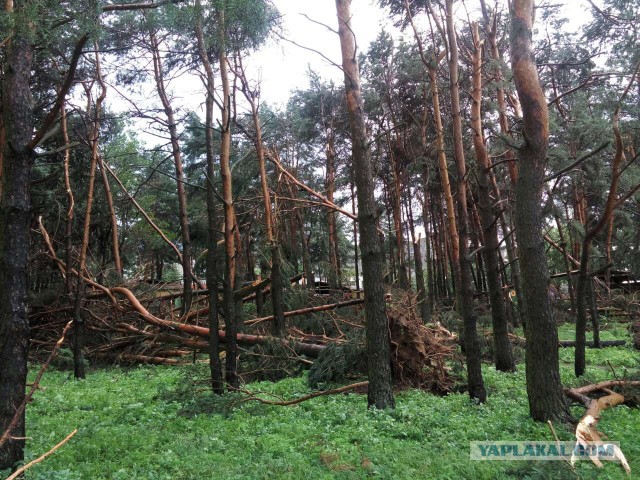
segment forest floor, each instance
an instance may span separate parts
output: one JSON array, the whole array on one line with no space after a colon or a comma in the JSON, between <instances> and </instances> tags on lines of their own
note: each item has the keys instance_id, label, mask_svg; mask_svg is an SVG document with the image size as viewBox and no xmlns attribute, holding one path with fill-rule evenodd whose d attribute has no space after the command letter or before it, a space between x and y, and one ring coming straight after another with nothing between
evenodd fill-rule
<instances>
[{"instance_id":1,"label":"forest floor","mask_svg":"<svg viewBox=\"0 0 640 480\"><path fill-rule=\"evenodd\" d=\"M149 367L96 369L90 372L86 380L75 382L68 372L47 371L27 415L28 459L36 458L77 428L77 435L52 456L29 470L26 479L172 479L393 479L515 479L628 478L619 465L606 461L602 471L586 461L579 462L574 473L566 462L474 461L469 459L469 442L488 440L524 441L529 440L553 441L549 426L529 419L523 364L515 374L500 373L487 363L483 370L489 395L486 405L472 405L465 393L441 397L414 390L398 392L395 412L367 411L365 396L356 393L319 397L295 406L275 406L243 401L242 394L229 394L213 400L206 383L207 364L183 367ZM629 346L587 351L588 373L579 381L573 375L573 348L561 349L561 371L564 386L576 386L614 378L608 361L620 377L639 369L638 353L632 350L627 324L604 323L602 340L627 338ZM599 428L613 441L619 442L637 479L640 471L640 410L619 406L604 412ZM250 384L247 388L265 398L270 393L289 399L309 393L304 376L274 383L264 382ZM574 439L571 426L555 426L561 441ZM570 340L575 335L571 324L560 327L560 339ZM572 413L578 418L585 410L575 406Z\"/></svg>"}]
</instances>

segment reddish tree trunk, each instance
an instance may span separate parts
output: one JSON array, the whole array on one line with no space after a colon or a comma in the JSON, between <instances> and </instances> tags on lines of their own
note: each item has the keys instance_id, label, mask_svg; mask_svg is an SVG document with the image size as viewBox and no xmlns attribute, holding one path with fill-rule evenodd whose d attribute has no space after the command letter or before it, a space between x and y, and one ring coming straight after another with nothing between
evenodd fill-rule
<instances>
[{"instance_id":1,"label":"reddish tree trunk","mask_svg":"<svg viewBox=\"0 0 640 480\"><path fill-rule=\"evenodd\" d=\"M178 131L173 108L165 87L162 61L159 50L159 43L154 32L150 32L150 42L157 93L161 100L167 121L170 138L172 154L175 166L180 224L182 240L183 292L182 314L190 310L192 299L193 277L191 263L191 246L188 215L187 210L187 200Z\"/></svg>"}]
</instances>

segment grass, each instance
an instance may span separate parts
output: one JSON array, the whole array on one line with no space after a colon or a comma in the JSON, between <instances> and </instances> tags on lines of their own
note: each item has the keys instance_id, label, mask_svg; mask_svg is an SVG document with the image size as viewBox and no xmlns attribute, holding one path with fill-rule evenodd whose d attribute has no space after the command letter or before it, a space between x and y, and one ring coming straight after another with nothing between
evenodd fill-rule
<instances>
[{"instance_id":1,"label":"grass","mask_svg":"<svg viewBox=\"0 0 640 480\"><path fill-rule=\"evenodd\" d=\"M48 372L28 412L28 459L37 457L76 428L80 430L70 443L27 473L27 479L266 479L500 479L627 478L618 464L606 463L601 471L585 461L578 464L575 473L563 462L482 462L469 460L469 442L479 440L553 440L547 426L529 420L523 367L514 374L502 374L487 364L483 370L489 395L486 405L472 405L464 393L439 398L416 390L398 393L396 410L392 412L367 411L365 396L355 394L321 397L290 408L242 402L235 394L213 399L202 380L206 375L205 365L182 367L148 367L95 370L83 381L73 381L67 372ZM570 386L612 378L605 360L609 359L622 377L624 368L637 368L638 358L629 346L587 351L589 368L585 379L576 380L572 373L573 349L561 349L562 379ZM613 440L620 442L635 475L640 471L640 412L621 405L605 412L599 427ZM276 383L253 383L248 389L290 398L308 393L304 377L287 379ZM624 328L611 323L603 332L602 338L630 338ZM571 427L555 426L562 440L572 440ZM561 338L572 339L571 326L561 326ZM584 409L576 407L573 414L579 417Z\"/></svg>"}]
</instances>

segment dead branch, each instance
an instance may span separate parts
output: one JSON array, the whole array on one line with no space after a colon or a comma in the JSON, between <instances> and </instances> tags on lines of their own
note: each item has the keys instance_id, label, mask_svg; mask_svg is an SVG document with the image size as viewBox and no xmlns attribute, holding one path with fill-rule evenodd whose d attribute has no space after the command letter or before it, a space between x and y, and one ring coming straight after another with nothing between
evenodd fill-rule
<instances>
[{"instance_id":1,"label":"dead branch","mask_svg":"<svg viewBox=\"0 0 640 480\"><path fill-rule=\"evenodd\" d=\"M353 299L348 301L318 306L311 307L285 312L284 313L285 318L306 314L336 309L356 305L363 304L365 299ZM245 325L253 325L264 322L271 321L276 317L272 316L263 317L245 321Z\"/></svg>"},{"instance_id":2,"label":"dead branch","mask_svg":"<svg viewBox=\"0 0 640 480\"><path fill-rule=\"evenodd\" d=\"M345 210L327 199L326 197L312 189L300 181L283 166L279 160L277 152L273 151L267 152L267 156L278 169L280 171L292 182L298 187L304 190L321 201L326 207L333 209L353 220L357 220L357 216L352 213Z\"/></svg>"},{"instance_id":3,"label":"dead branch","mask_svg":"<svg viewBox=\"0 0 640 480\"><path fill-rule=\"evenodd\" d=\"M74 429L66 438L57 444L44 454L15 471L12 475L8 476L6 480L14 480L18 478L28 469L44 460L68 442L78 431L77 429Z\"/></svg>"},{"instance_id":4,"label":"dead branch","mask_svg":"<svg viewBox=\"0 0 640 480\"><path fill-rule=\"evenodd\" d=\"M173 358L168 358L156 356L150 356L135 354L130 354L122 353L124 354L106 353L98 353L97 356L102 357L112 358L125 361L125 362L161 365L184 365L191 364L191 361L184 361Z\"/></svg>"},{"instance_id":5,"label":"dead branch","mask_svg":"<svg viewBox=\"0 0 640 480\"><path fill-rule=\"evenodd\" d=\"M21 404L17 409L12 420L0 439L0 447L4 445L11 437L11 433L16 426L26 406L30 401L38 387L42 377L57 353L58 350L64 341L66 335L73 322L74 321L69 321L64 328L61 336L56 343L46 362L45 362L36 376L30 390L23 400Z\"/></svg>"},{"instance_id":6,"label":"dead branch","mask_svg":"<svg viewBox=\"0 0 640 480\"><path fill-rule=\"evenodd\" d=\"M135 199L128 191L124 185L112 169L105 163L104 164L105 170L112 176L122 191L138 210L148 223L172 249L175 252L180 263L183 263L182 255L176 245L168 239L164 233L155 223Z\"/></svg>"},{"instance_id":7,"label":"dead branch","mask_svg":"<svg viewBox=\"0 0 640 480\"><path fill-rule=\"evenodd\" d=\"M640 381L628 381L613 380L609 381L606 381L595 384L586 385L584 386L565 390L568 396L571 393L587 394L596 392L601 390L614 388L615 387L640 387Z\"/></svg>"},{"instance_id":8,"label":"dead branch","mask_svg":"<svg viewBox=\"0 0 640 480\"><path fill-rule=\"evenodd\" d=\"M264 404L282 406L289 406L301 403L308 400L322 396L337 394L360 388L367 387L369 383L368 381L364 381L337 388L313 393L305 396L290 400L284 401L274 401L261 398L256 396L251 391L240 389L236 390L249 396L242 401L257 401Z\"/></svg>"},{"instance_id":9,"label":"dead branch","mask_svg":"<svg viewBox=\"0 0 640 480\"><path fill-rule=\"evenodd\" d=\"M55 121L64 103L67 94L71 88L75 78L75 74L80 57L81 57L84 46L90 37L89 33L85 33L78 41L74 49L67 74L55 100L53 107L48 113L39 129L37 130L28 146L31 149L35 149L46 136L51 127Z\"/></svg>"}]
</instances>

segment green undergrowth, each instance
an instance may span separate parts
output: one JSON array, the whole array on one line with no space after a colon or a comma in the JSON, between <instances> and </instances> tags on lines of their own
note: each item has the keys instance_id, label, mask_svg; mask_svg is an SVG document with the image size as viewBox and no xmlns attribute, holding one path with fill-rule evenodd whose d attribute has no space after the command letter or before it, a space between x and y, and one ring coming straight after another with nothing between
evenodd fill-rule
<instances>
[{"instance_id":1,"label":"green undergrowth","mask_svg":"<svg viewBox=\"0 0 640 480\"><path fill-rule=\"evenodd\" d=\"M397 393L397 408L391 412L367 411L365 395L355 394L324 396L290 407L265 405L255 402L244 402L241 394L228 394L215 400L206 387L206 364L186 367L148 367L95 370L83 381L73 381L67 372L49 371L28 410L28 460L40 455L77 427L77 435L50 458L29 470L27 479L306 479L548 479L618 479L627 478L618 464L606 463L602 471L584 461L579 463L574 474L565 462L506 462L470 461L468 442L490 440L554 440L547 425L529 420L523 366L514 374L502 374L487 364L483 369L489 398L485 405L472 405L465 393L439 397L415 390ZM573 349L561 350L562 379L568 387L612 378L607 358L621 377L626 366L630 375L638 360L630 346L588 352L589 369L585 379L576 380L572 374ZM635 475L640 472L640 410L620 406L605 412L599 427L612 440L619 441ZM306 375L273 383L263 382L250 384L247 388L263 397L293 398L309 393ZM616 326L603 330L603 339L624 338L624 327ZM561 440L572 440L571 426L555 425ZM572 339L572 326L561 326L561 339ZM584 410L574 406L573 414L578 418Z\"/></svg>"}]
</instances>

